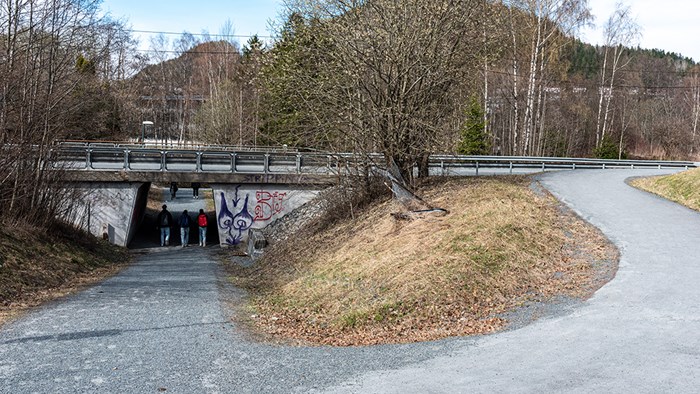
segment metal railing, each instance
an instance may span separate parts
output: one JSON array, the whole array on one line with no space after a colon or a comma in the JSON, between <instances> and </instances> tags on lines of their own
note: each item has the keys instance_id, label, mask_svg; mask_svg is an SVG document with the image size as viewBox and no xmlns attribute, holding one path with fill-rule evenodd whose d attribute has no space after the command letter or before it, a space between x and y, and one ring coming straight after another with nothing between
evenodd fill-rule
<instances>
[{"instance_id":1,"label":"metal railing","mask_svg":"<svg viewBox=\"0 0 700 394\"><path fill-rule=\"evenodd\" d=\"M264 174L284 173L330 175L338 174L361 160L379 165L384 165L383 155L375 154L361 157L347 153L311 153L273 149L267 151L214 149L159 149L139 147L92 144L61 144L55 147L52 155L54 167L82 170L161 171ZM501 173L513 173L523 169L532 172L554 170L635 168L674 169L686 169L698 167L698 163L687 161L625 160L609 160L581 158L494 156L431 155L427 164L431 175L478 175L487 169Z\"/></svg>"},{"instance_id":2,"label":"metal railing","mask_svg":"<svg viewBox=\"0 0 700 394\"><path fill-rule=\"evenodd\" d=\"M54 167L75 170L95 170L156 171L239 173L261 174L276 173L336 173L343 156L313 153L302 153L280 150L259 151L195 150L173 149L157 149L137 147L90 145L83 146L71 144L67 146L63 144L54 148L52 158Z\"/></svg>"},{"instance_id":3,"label":"metal railing","mask_svg":"<svg viewBox=\"0 0 700 394\"><path fill-rule=\"evenodd\" d=\"M204 143L194 142L164 141L148 141L144 142L126 141L105 141L83 140L65 140L57 142L57 146L65 148L114 148L137 149L174 150L213 151L246 152L299 152L297 148L285 146L270 146L228 145L208 144Z\"/></svg>"},{"instance_id":4,"label":"metal railing","mask_svg":"<svg viewBox=\"0 0 700 394\"><path fill-rule=\"evenodd\" d=\"M636 169L687 169L697 167L699 163L687 161L630 160L621 160L578 158L548 157L500 156L471 156L449 155L431 155L428 165L433 168L439 168L442 173L449 172L450 169L459 168L473 168L478 173L479 169L488 168L508 169L509 174L516 169L535 169L543 171L553 170L600 169L617 169L621 168Z\"/></svg>"}]
</instances>

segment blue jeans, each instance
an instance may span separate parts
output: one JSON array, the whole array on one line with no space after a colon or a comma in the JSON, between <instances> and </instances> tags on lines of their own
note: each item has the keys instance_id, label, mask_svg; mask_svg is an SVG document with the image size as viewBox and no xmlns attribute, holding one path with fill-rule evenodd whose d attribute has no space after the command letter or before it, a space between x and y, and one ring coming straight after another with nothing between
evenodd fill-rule
<instances>
[{"instance_id":1,"label":"blue jeans","mask_svg":"<svg viewBox=\"0 0 700 394\"><path fill-rule=\"evenodd\" d=\"M181 242L182 246L186 246L188 244L189 240L189 227L181 227Z\"/></svg>"},{"instance_id":2,"label":"blue jeans","mask_svg":"<svg viewBox=\"0 0 700 394\"><path fill-rule=\"evenodd\" d=\"M161 235L161 246L163 246L167 244L169 244L170 230L170 228L168 227L161 227L160 231Z\"/></svg>"},{"instance_id":3,"label":"blue jeans","mask_svg":"<svg viewBox=\"0 0 700 394\"><path fill-rule=\"evenodd\" d=\"M199 242L200 246L205 246L206 243L206 239L207 227L199 227Z\"/></svg>"}]
</instances>

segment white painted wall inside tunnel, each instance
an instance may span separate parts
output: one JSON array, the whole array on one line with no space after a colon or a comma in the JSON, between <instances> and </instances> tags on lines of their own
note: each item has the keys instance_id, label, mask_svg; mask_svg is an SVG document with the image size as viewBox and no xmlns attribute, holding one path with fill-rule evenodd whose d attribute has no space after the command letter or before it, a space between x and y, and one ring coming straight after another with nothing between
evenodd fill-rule
<instances>
[{"instance_id":1,"label":"white painted wall inside tunnel","mask_svg":"<svg viewBox=\"0 0 700 394\"><path fill-rule=\"evenodd\" d=\"M216 210L216 224L218 228L220 245L236 245L247 242L249 230L263 228L310 201L318 195L320 189L306 188L298 186L292 186L269 184L212 184Z\"/></svg>"},{"instance_id":2,"label":"white painted wall inside tunnel","mask_svg":"<svg viewBox=\"0 0 700 394\"><path fill-rule=\"evenodd\" d=\"M78 227L83 229L97 237L101 238L106 236L111 243L121 246L127 246L134 234L137 219L140 214L136 205L139 189L145 184L141 183L114 183L81 183L74 186L79 197L73 203L72 215L69 219ZM142 190L142 193L147 193L147 190Z\"/></svg>"}]
</instances>

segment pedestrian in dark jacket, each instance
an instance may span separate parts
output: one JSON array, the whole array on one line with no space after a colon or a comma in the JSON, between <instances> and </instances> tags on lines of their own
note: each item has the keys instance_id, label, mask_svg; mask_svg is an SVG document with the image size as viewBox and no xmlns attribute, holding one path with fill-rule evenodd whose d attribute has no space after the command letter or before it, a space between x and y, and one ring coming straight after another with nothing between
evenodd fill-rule
<instances>
[{"instance_id":1,"label":"pedestrian in dark jacket","mask_svg":"<svg viewBox=\"0 0 700 394\"><path fill-rule=\"evenodd\" d=\"M201 184L197 182L192 182L191 185L193 192L193 197L194 199L198 199L199 195L198 194L199 189L201 186Z\"/></svg>"},{"instance_id":2,"label":"pedestrian in dark jacket","mask_svg":"<svg viewBox=\"0 0 700 394\"><path fill-rule=\"evenodd\" d=\"M162 205L162 210L157 217L156 225L160 230L161 246L165 246L169 245L170 227L174 225L173 218L171 214L167 209L167 205Z\"/></svg>"},{"instance_id":3,"label":"pedestrian in dark jacket","mask_svg":"<svg viewBox=\"0 0 700 394\"><path fill-rule=\"evenodd\" d=\"M176 199L176 193L178 189L177 182L171 182L170 187L170 189L171 201Z\"/></svg>"},{"instance_id":4,"label":"pedestrian in dark jacket","mask_svg":"<svg viewBox=\"0 0 700 394\"><path fill-rule=\"evenodd\" d=\"M183 248L187 246L189 239L190 222L190 218L187 210L184 210L180 216L178 220L179 226L180 226L181 244Z\"/></svg>"}]
</instances>

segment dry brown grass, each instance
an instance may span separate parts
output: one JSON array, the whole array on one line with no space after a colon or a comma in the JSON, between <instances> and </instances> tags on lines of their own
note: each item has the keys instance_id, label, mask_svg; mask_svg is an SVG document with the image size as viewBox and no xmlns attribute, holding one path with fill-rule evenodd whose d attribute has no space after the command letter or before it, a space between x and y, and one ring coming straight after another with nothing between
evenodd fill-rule
<instances>
[{"instance_id":1,"label":"dry brown grass","mask_svg":"<svg viewBox=\"0 0 700 394\"><path fill-rule=\"evenodd\" d=\"M41 303L67 295L114 274L129 263L130 258L126 250L115 246L86 234L63 225L56 225L49 229L39 229L28 226L16 226L12 228L0 227L0 324Z\"/></svg>"},{"instance_id":2,"label":"dry brown grass","mask_svg":"<svg viewBox=\"0 0 700 394\"><path fill-rule=\"evenodd\" d=\"M398 221L389 214L403 209L389 200L373 206L355 218L318 235L301 235L289 243L278 247L253 269L234 269L234 282L251 290L251 318L248 324L276 338L290 338L304 342L340 345L357 345L431 340L449 336L488 333L503 327L507 323L497 315L514 308L527 300L546 298L556 294L585 297L602 284L594 265L617 259L615 250L598 232L569 213L565 213L551 196L538 196L528 188L529 178L492 178L441 180L424 187L420 192L431 205L450 210L446 216L425 215L415 220Z\"/></svg>"},{"instance_id":3,"label":"dry brown grass","mask_svg":"<svg viewBox=\"0 0 700 394\"><path fill-rule=\"evenodd\" d=\"M693 169L669 176L665 176L644 178L638 178L631 181L630 184L635 187L658 195L678 203L695 210L700 211L700 169Z\"/></svg>"}]
</instances>

